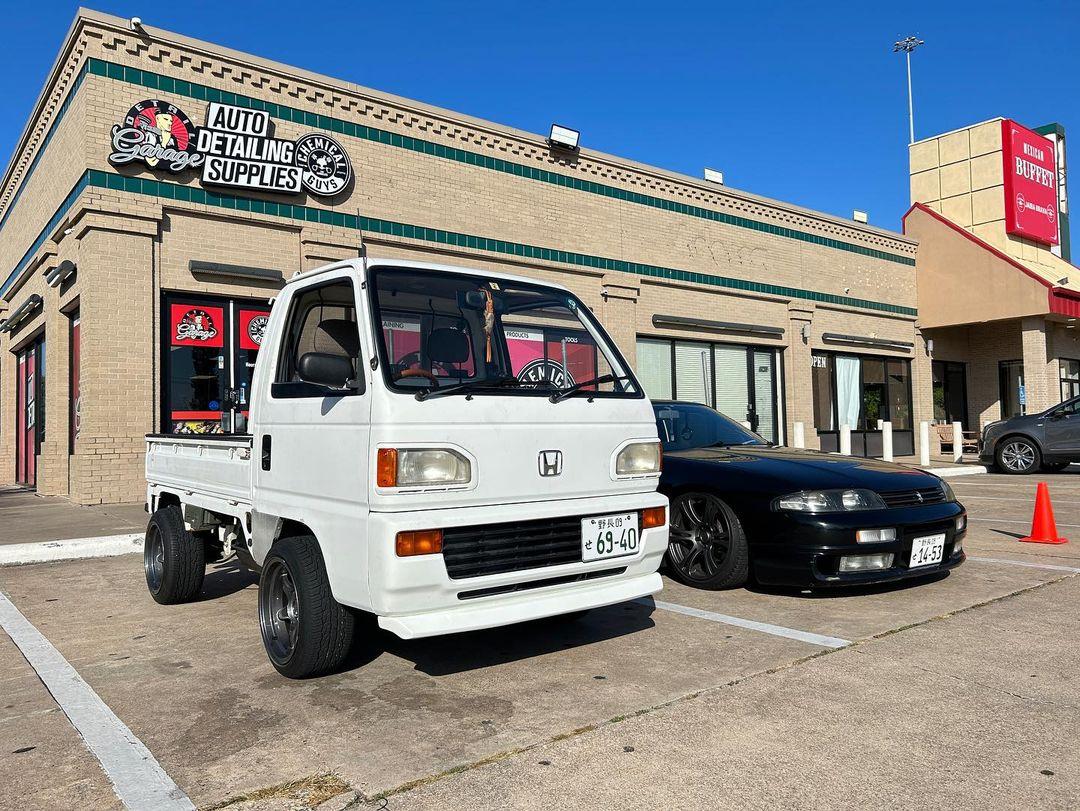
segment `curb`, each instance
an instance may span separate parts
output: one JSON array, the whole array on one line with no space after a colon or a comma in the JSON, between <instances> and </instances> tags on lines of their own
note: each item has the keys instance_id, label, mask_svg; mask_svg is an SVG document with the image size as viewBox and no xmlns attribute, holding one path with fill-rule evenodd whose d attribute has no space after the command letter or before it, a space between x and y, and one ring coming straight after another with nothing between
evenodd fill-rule
<instances>
[{"instance_id":1,"label":"curb","mask_svg":"<svg viewBox=\"0 0 1080 811\"><path fill-rule=\"evenodd\" d=\"M934 468L922 468L924 471L932 473L942 478L956 477L960 476L986 474L990 471L986 466L970 465L960 467Z\"/></svg>"},{"instance_id":2,"label":"curb","mask_svg":"<svg viewBox=\"0 0 1080 811\"><path fill-rule=\"evenodd\" d=\"M18 565L45 562L115 556L141 552L144 537L143 533L132 533L119 535L30 543L4 545L0 546L0 566Z\"/></svg>"}]
</instances>

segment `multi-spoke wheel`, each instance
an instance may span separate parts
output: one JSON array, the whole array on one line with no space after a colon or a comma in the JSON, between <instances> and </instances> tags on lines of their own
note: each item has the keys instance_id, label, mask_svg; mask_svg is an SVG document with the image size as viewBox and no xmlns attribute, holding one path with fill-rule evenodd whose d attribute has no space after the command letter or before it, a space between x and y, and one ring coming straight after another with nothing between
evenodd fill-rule
<instances>
[{"instance_id":1,"label":"multi-spoke wheel","mask_svg":"<svg viewBox=\"0 0 1080 811\"><path fill-rule=\"evenodd\" d=\"M739 587L746 582L748 575L748 552L746 538L738 518L728 505L712 493L685 493L672 499L667 560L669 570L674 578L685 584L712 590Z\"/></svg>"},{"instance_id":2,"label":"multi-spoke wheel","mask_svg":"<svg viewBox=\"0 0 1080 811\"><path fill-rule=\"evenodd\" d=\"M1038 470L1040 466L1040 453L1038 448L1032 440L1022 437L1011 437L1001 442L996 451L997 467L1007 474L1026 474Z\"/></svg>"},{"instance_id":3,"label":"multi-spoke wheel","mask_svg":"<svg viewBox=\"0 0 1080 811\"><path fill-rule=\"evenodd\" d=\"M349 651L354 631L354 614L334 600L318 543L313 536L299 536L284 539L276 543L263 563L259 589L258 609L261 633L266 651L274 667L286 677L301 678L331 671L339 666Z\"/></svg>"},{"instance_id":4,"label":"multi-spoke wheel","mask_svg":"<svg viewBox=\"0 0 1080 811\"><path fill-rule=\"evenodd\" d=\"M174 505L159 509L150 517L144 541L144 571L148 590L156 602L163 604L181 603L192 599L201 591L205 573L205 553L203 541L187 530L180 507Z\"/></svg>"}]
</instances>

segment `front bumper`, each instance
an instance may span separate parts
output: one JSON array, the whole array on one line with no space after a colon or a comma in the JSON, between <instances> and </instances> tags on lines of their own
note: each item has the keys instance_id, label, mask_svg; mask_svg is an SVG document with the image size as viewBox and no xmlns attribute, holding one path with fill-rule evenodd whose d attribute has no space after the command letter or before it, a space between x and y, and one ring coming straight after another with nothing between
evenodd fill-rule
<instances>
[{"instance_id":1,"label":"front bumper","mask_svg":"<svg viewBox=\"0 0 1080 811\"><path fill-rule=\"evenodd\" d=\"M823 587L874 584L922 577L954 568L966 560L966 554L955 546L966 534L966 530L956 531L956 518L967 514L962 504L954 503L842 514L816 515L778 512L772 537L763 543L751 543L751 556L755 578L763 584L818 588ZM914 567L908 566L914 538L945 533L944 555L940 563ZM893 565L887 569L858 572L839 572L839 564L841 556L893 553ZM856 543L857 529L896 528L898 540L880 543Z\"/></svg>"},{"instance_id":2,"label":"front bumper","mask_svg":"<svg viewBox=\"0 0 1080 811\"><path fill-rule=\"evenodd\" d=\"M667 497L655 492L594 498L411 512L370 514L368 548L370 606L356 606L375 612L380 626L405 639L489 628L622 602L659 592L663 584L657 571L668 545L668 526L642 530L638 552L632 555L589 562L575 562L474 577L451 579L442 554L398 557L395 552L395 535L401 531L458 527L570 516L586 516L635 511L667 505ZM347 595L335 595L340 602L351 605Z\"/></svg>"}]
</instances>

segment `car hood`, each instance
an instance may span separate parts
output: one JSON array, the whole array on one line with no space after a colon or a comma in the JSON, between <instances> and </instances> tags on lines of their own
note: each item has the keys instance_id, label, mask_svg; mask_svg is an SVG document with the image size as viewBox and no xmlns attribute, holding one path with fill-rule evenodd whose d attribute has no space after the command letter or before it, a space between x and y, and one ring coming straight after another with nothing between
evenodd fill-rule
<instances>
[{"instance_id":1,"label":"car hood","mask_svg":"<svg viewBox=\"0 0 1080 811\"><path fill-rule=\"evenodd\" d=\"M935 476L920 470L878 460L834 455L817 451L779 447L750 447L706 448L664 453L665 470L684 465L703 468L699 472L706 475L709 468L719 474L723 470L725 477L738 471L738 477L731 479L736 482L742 477L753 478L758 486L765 480L772 480L778 492L792 492L809 489L864 488L880 492L907 490L937 486L940 480Z\"/></svg>"}]
</instances>

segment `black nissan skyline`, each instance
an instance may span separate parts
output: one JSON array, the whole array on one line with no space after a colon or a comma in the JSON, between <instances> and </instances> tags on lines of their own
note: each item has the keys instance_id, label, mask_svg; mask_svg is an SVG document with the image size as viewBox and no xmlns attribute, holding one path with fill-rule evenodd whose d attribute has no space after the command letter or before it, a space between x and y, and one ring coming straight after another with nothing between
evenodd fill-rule
<instances>
[{"instance_id":1,"label":"black nissan skyline","mask_svg":"<svg viewBox=\"0 0 1080 811\"><path fill-rule=\"evenodd\" d=\"M709 407L687 402L653 401L664 456L660 490L670 498L670 544L665 560L668 573L681 583L707 589L738 588L751 579L761 584L810 588L886 582L924 576L954 568L966 559L962 544L967 522L966 511L945 481L931 473L886 462L776 446Z\"/></svg>"}]
</instances>

